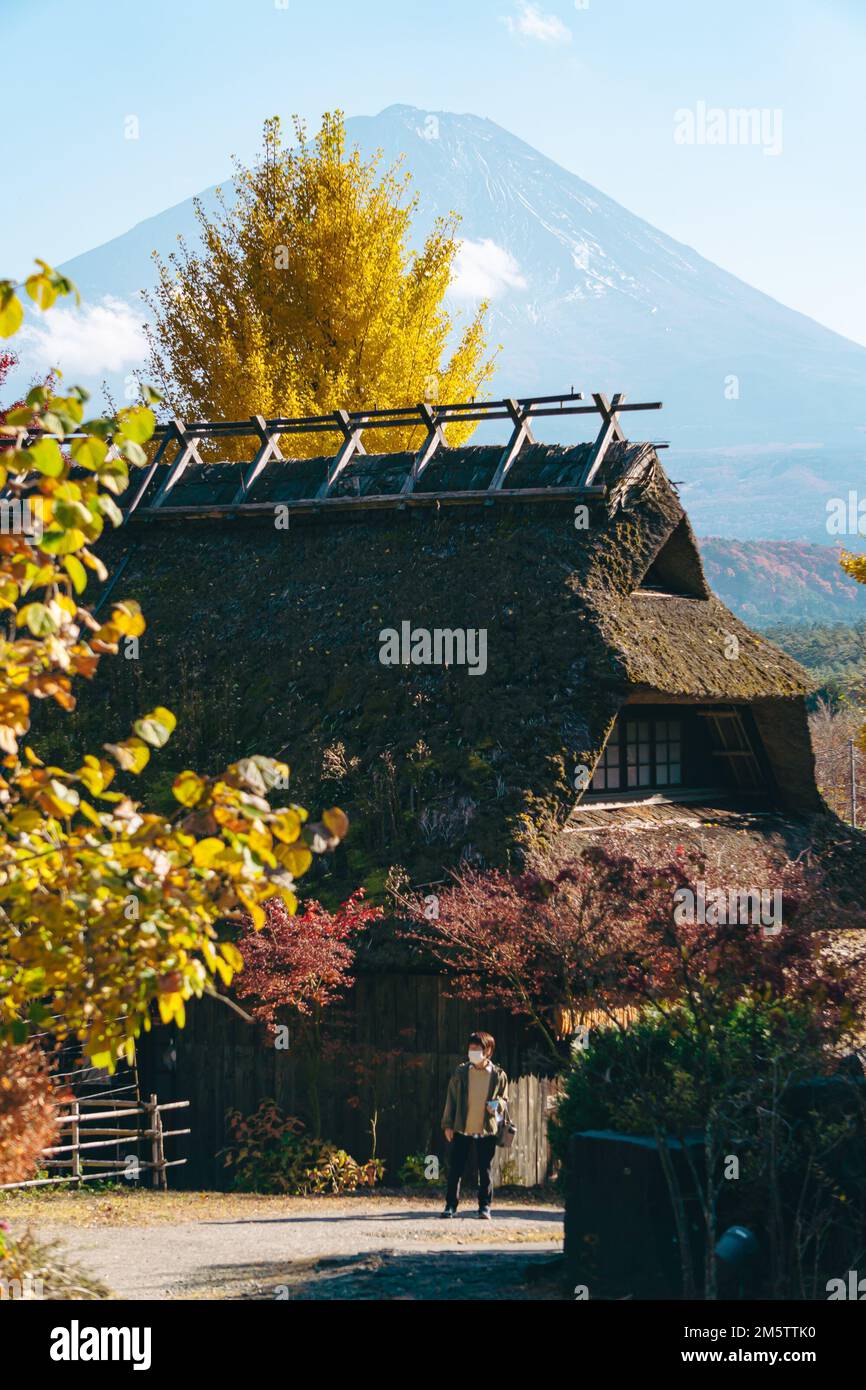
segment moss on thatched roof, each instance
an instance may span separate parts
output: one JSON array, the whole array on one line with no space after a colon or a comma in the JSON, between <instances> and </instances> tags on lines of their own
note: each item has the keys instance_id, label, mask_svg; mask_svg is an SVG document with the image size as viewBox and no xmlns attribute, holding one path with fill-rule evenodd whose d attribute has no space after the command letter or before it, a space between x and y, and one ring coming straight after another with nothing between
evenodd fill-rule
<instances>
[{"instance_id":1,"label":"moss on thatched roof","mask_svg":"<svg viewBox=\"0 0 866 1390\"><path fill-rule=\"evenodd\" d=\"M148 771L152 793L164 794L177 770L188 765L212 772L243 753L285 751L293 768L295 796L312 808L339 803L354 826L331 871L347 883L380 888L389 864L404 863L416 880L435 877L462 855L507 864L530 819L565 818L575 804L574 769L594 764L619 709L638 686L701 700L772 700L802 743L806 678L794 662L748 631L709 592L682 508L650 445L615 443L608 450L600 475L603 497L539 493L540 489L578 486L589 447L531 446L520 455L496 501L380 509L363 500L398 488L412 461L409 455L359 458L339 484L356 505L321 509L278 530L266 510L190 518L187 507L215 508L234 497L241 470L237 464L189 468L159 512L143 510L101 546L109 571L123 570L112 595L139 599L148 621L138 660L104 662L97 689L82 698L75 744L101 742L109 708L113 735L154 701L172 706L180 718L176 734ZM385 666L379 661L381 631L406 622L417 628L473 628L487 631L487 674L473 676L464 666ZM451 498L489 485L501 448L441 449L418 484L418 494ZM323 474L324 459L268 464L255 488L255 502L307 496ZM790 799L816 797L808 757L789 778ZM692 597L658 598L635 592L646 577ZM732 633L741 642L738 660L725 660L723 642Z\"/></svg>"},{"instance_id":2,"label":"moss on thatched roof","mask_svg":"<svg viewBox=\"0 0 866 1390\"><path fill-rule=\"evenodd\" d=\"M423 494L487 489L502 455L502 446L469 446L461 448L440 447L417 483L417 491ZM569 447L537 444L524 446L508 476L508 489L577 486L592 448L587 443ZM314 497L333 464L333 455L296 460L270 461L245 495L245 503L285 502ZM400 452L384 455L356 455L331 489L333 497L368 497L398 493L416 458L412 453ZM239 463L217 463L188 468L174 486L166 506L179 507L231 504L241 484L248 465ZM610 446L606 463L609 476L619 476L624 457L635 452L635 446L616 444ZM168 466L158 468L144 504L153 497L168 472Z\"/></svg>"},{"instance_id":3,"label":"moss on thatched roof","mask_svg":"<svg viewBox=\"0 0 866 1390\"><path fill-rule=\"evenodd\" d=\"M629 681L670 695L687 694L706 700L751 700L767 695L790 697L808 694L813 684L796 661L745 626L715 596L705 600L675 596L658 597L649 593L638 593L622 601L602 603L599 609L604 636L621 656Z\"/></svg>"}]
</instances>

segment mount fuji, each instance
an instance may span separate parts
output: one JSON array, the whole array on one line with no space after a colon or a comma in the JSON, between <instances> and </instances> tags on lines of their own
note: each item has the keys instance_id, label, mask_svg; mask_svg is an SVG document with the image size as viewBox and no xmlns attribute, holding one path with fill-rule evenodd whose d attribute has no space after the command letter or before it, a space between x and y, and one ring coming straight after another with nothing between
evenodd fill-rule
<instances>
[{"instance_id":1,"label":"mount fuji","mask_svg":"<svg viewBox=\"0 0 866 1390\"><path fill-rule=\"evenodd\" d=\"M452 294L456 304L487 296L491 303L491 341L502 343L493 391L515 396L574 389L626 392L628 400L663 400L662 414L625 417L634 435L670 441L667 466L700 533L827 542L826 501L859 486L866 427L866 350L744 283L655 228L493 122L471 115L426 112L400 104L347 122L349 139L366 154L381 148L387 164L402 154L419 196L418 236L452 208L461 214L462 247ZM198 240L192 202L188 199L64 265L88 302L112 300L141 307L138 292L154 282L151 252L170 253L179 234ZM213 188L201 194L206 209L214 206Z\"/></svg>"}]
</instances>

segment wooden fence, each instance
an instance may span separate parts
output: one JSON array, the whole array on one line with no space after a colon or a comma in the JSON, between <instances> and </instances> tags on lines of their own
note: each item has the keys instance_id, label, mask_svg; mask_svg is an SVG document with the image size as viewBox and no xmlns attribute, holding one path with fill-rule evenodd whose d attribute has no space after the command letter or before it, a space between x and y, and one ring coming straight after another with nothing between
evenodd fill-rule
<instances>
[{"instance_id":1,"label":"wooden fence","mask_svg":"<svg viewBox=\"0 0 866 1390\"><path fill-rule=\"evenodd\" d=\"M0 1190L67 1184L78 1186L83 1182L118 1178L137 1179L149 1171L154 1188L167 1189L166 1169L186 1164L186 1157L168 1161L165 1155L165 1139L190 1135L190 1129L165 1130L162 1118L163 1113L189 1107L188 1100L158 1103L156 1094L152 1094L147 1102L75 1096L58 1102L59 1143L43 1150L41 1165L46 1170L58 1170L55 1175L21 1182L0 1185ZM142 1157L138 1150L145 1145L151 1157ZM110 1150L114 1156L97 1156L96 1151Z\"/></svg>"},{"instance_id":2,"label":"wooden fence","mask_svg":"<svg viewBox=\"0 0 866 1390\"><path fill-rule=\"evenodd\" d=\"M441 977L396 972L360 975L348 1001L343 1040L322 1066L318 1085L322 1135L362 1161L374 1151L386 1164L385 1182L394 1181L408 1155L436 1156L444 1168L448 1149L440 1125L448 1077L464 1057L468 1033L482 1027L497 1037L496 1059L509 1073L512 1117L519 1128L514 1148L497 1152L494 1175L527 1187L542 1184L552 1175L546 1124L557 1092L557 1081L540 1074L539 1060L524 1027L505 1012L484 1010L447 998ZM225 1187L228 1176L220 1152L227 1144L226 1112L235 1109L249 1116L265 1098L274 1099L284 1111L310 1122L308 1078L292 1037L286 1050L280 1050L260 1026L247 1023L207 996L188 1007L186 1028L157 1027L140 1041L138 1059L143 1088L190 1098L192 1138L185 1148L190 1163L179 1176L182 1186Z\"/></svg>"}]
</instances>

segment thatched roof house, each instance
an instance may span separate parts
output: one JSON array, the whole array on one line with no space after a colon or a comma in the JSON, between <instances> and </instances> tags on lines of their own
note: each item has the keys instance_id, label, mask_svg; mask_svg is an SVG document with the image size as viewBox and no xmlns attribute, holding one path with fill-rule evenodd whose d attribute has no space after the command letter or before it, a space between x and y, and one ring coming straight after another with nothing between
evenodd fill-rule
<instances>
[{"instance_id":1,"label":"thatched roof house","mask_svg":"<svg viewBox=\"0 0 866 1390\"><path fill-rule=\"evenodd\" d=\"M802 815L821 811L804 707L810 679L795 661L748 629L709 591L688 519L653 446L614 438L606 447L522 444L501 487L489 487L502 463L502 447L439 448L413 479L414 454L352 455L328 487L334 459L271 460L244 492L245 464L190 464L179 471L157 460L124 527L102 546L114 594L138 598L149 622L137 660L110 662L112 720L120 727L154 698L173 704L180 719L178 733L153 767L162 787L181 764L214 769L242 753L284 751L292 764L295 795L315 807L325 800L343 805L357 826L334 868L340 879L379 887L388 864L399 862L420 880L463 858L512 863L528 823L561 824L577 810L642 803L740 806ZM82 719L107 697L101 677L101 694L83 702Z\"/></svg>"}]
</instances>

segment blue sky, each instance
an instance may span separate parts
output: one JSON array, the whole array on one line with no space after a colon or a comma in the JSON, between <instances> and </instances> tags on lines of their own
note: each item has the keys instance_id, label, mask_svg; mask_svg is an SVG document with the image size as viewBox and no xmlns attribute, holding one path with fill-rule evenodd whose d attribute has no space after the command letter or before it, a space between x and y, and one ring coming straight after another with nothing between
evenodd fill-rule
<instances>
[{"instance_id":1,"label":"blue sky","mask_svg":"<svg viewBox=\"0 0 866 1390\"><path fill-rule=\"evenodd\" d=\"M0 24L4 61L3 169L21 191L0 225L0 272L21 274L34 253L60 263L227 176L232 152L249 159L257 148L262 119L275 112L316 120L322 110L340 106L350 115L374 113L394 102L477 114L495 120L651 222L761 289L866 344L866 283L860 269L866 229L862 147L866 122L866 0L582 0L290 0L75 0L3 0ZM675 111L707 107L759 107L782 112L781 151L768 156L759 145L683 145L674 141ZM140 123L140 139L124 139L124 120L134 114Z\"/></svg>"}]
</instances>

